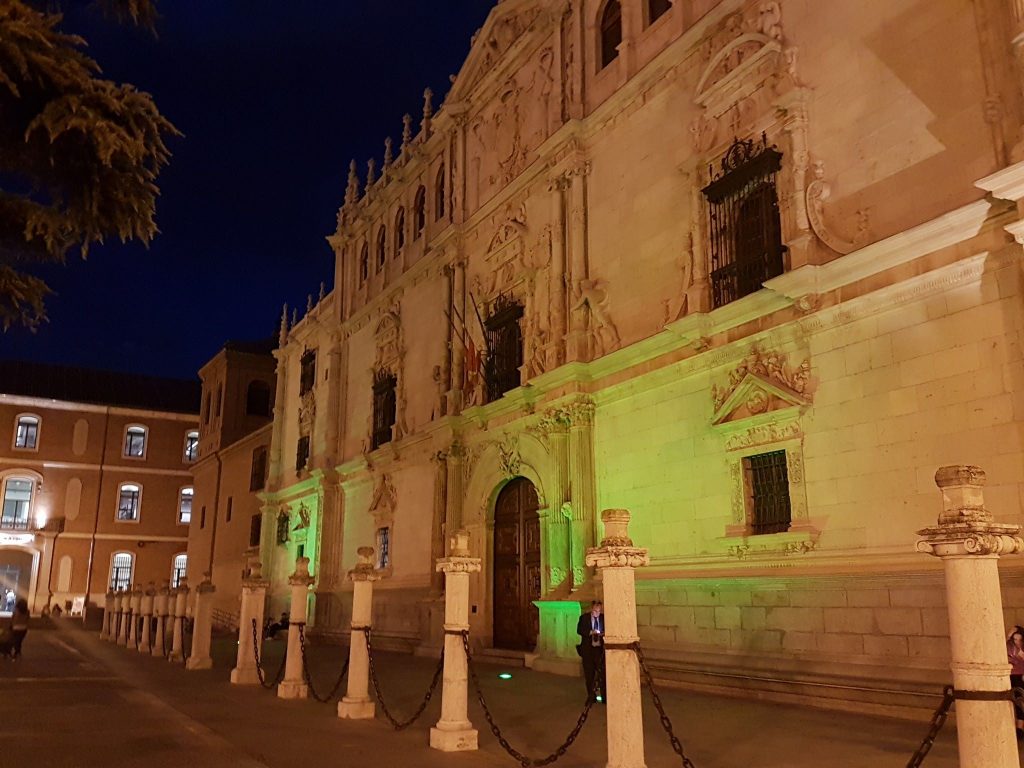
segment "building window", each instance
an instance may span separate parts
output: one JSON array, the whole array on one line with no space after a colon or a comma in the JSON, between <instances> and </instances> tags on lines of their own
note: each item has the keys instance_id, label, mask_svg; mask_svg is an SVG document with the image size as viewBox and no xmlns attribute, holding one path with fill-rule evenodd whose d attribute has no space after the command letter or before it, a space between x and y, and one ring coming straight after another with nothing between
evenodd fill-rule
<instances>
[{"instance_id":1,"label":"building window","mask_svg":"<svg viewBox=\"0 0 1024 768\"><path fill-rule=\"evenodd\" d=\"M250 491L256 491L265 488L267 464L267 450L265 446L259 446L253 450L252 455L250 482Z\"/></svg>"},{"instance_id":2,"label":"building window","mask_svg":"<svg viewBox=\"0 0 1024 768\"><path fill-rule=\"evenodd\" d=\"M393 440L393 428L396 418L396 391L397 379L395 375L383 368L375 373L373 387L373 430L371 443L373 450Z\"/></svg>"},{"instance_id":3,"label":"building window","mask_svg":"<svg viewBox=\"0 0 1024 768\"><path fill-rule=\"evenodd\" d=\"M18 449L32 450L36 450L38 445L38 434L40 419L36 416L27 414L18 416L17 420L14 447Z\"/></svg>"},{"instance_id":4,"label":"building window","mask_svg":"<svg viewBox=\"0 0 1024 768\"><path fill-rule=\"evenodd\" d=\"M299 394L303 395L312 390L315 383L316 367L316 350L310 350L303 354L300 361L300 389Z\"/></svg>"},{"instance_id":5,"label":"building window","mask_svg":"<svg viewBox=\"0 0 1024 768\"><path fill-rule=\"evenodd\" d=\"M376 547L377 553L376 568L380 570L388 568L390 564L390 527L382 527L377 529L376 536Z\"/></svg>"},{"instance_id":6,"label":"building window","mask_svg":"<svg viewBox=\"0 0 1024 768\"><path fill-rule=\"evenodd\" d=\"M186 487L181 489L179 496L178 524L189 524L191 520L191 516L194 494L194 489L191 487Z\"/></svg>"},{"instance_id":7,"label":"building window","mask_svg":"<svg viewBox=\"0 0 1024 768\"><path fill-rule=\"evenodd\" d=\"M600 17L600 60L602 70L618 57L619 53L618 48L622 41L622 30L621 7L618 0L608 0Z\"/></svg>"},{"instance_id":8,"label":"building window","mask_svg":"<svg viewBox=\"0 0 1024 768\"><path fill-rule=\"evenodd\" d=\"M113 591L125 591L130 588L132 582L134 557L131 553L123 552L118 552L113 555L111 566L110 583L110 589Z\"/></svg>"},{"instance_id":9,"label":"building window","mask_svg":"<svg viewBox=\"0 0 1024 768\"><path fill-rule=\"evenodd\" d=\"M141 487L139 485L130 483L122 483L119 488L119 498L117 512L117 520L137 522L139 520Z\"/></svg>"},{"instance_id":10,"label":"building window","mask_svg":"<svg viewBox=\"0 0 1024 768\"><path fill-rule=\"evenodd\" d=\"M187 462L193 462L198 458L199 448L199 431L189 431L186 435L184 454L184 460Z\"/></svg>"},{"instance_id":11,"label":"building window","mask_svg":"<svg viewBox=\"0 0 1024 768\"><path fill-rule=\"evenodd\" d=\"M206 518L206 507L205 505L201 507L200 524L200 528L203 529L205 528Z\"/></svg>"},{"instance_id":12,"label":"building window","mask_svg":"<svg viewBox=\"0 0 1024 768\"><path fill-rule=\"evenodd\" d=\"M171 588L175 589L179 587L182 579L185 577L187 568L187 555L183 553L175 556L172 565L172 571L170 583Z\"/></svg>"},{"instance_id":13,"label":"building window","mask_svg":"<svg viewBox=\"0 0 1024 768\"><path fill-rule=\"evenodd\" d=\"M208 391L204 396L203 401L203 423L208 425L210 421L211 408L210 395Z\"/></svg>"},{"instance_id":14,"label":"building window","mask_svg":"<svg viewBox=\"0 0 1024 768\"><path fill-rule=\"evenodd\" d=\"M216 397L215 406L215 417L220 418L222 414L223 394L223 383L218 385Z\"/></svg>"},{"instance_id":15,"label":"building window","mask_svg":"<svg viewBox=\"0 0 1024 768\"><path fill-rule=\"evenodd\" d=\"M523 363L523 342L520 321L524 313L523 306L513 299L502 294L493 303L490 315L484 323L486 335L486 356L484 362L484 373L487 401L490 402L498 399L506 392L519 386L521 377L519 368Z\"/></svg>"},{"instance_id":16,"label":"building window","mask_svg":"<svg viewBox=\"0 0 1024 768\"><path fill-rule=\"evenodd\" d=\"M748 504L749 526L753 534L765 534L787 532L791 522L791 505L786 450L778 450L743 458L743 464Z\"/></svg>"},{"instance_id":17,"label":"building window","mask_svg":"<svg viewBox=\"0 0 1024 768\"><path fill-rule=\"evenodd\" d=\"M225 523L230 523L232 518L233 508L233 497L229 496L227 499L225 519Z\"/></svg>"},{"instance_id":18,"label":"building window","mask_svg":"<svg viewBox=\"0 0 1024 768\"><path fill-rule=\"evenodd\" d=\"M297 472L305 469L309 458L309 446L310 438L307 436L301 436L297 442L296 455L296 470Z\"/></svg>"},{"instance_id":19,"label":"building window","mask_svg":"<svg viewBox=\"0 0 1024 768\"><path fill-rule=\"evenodd\" d=\"M247 388L246 401L246 414L255 416L266 417L271 415L271 396L270 385L264 381L259 380L255 380L250 382Z\"/></svg>"},{"instance_id":20,"label":"building window","mask_svg":"<svg viewBox=\"0 0 1024 768\"><path fill-rule=\"evenodd\" d=\"M386 262L386 227L381 226L378 233L376 248L377 252L377 257L376 268L378 272L382 270Z\"/></svg>"},{"instance_id":21,"label":"building window","mask_svg":"<svg viewBox=\"0 0 1024 768\"><path fill-rule=\"evenodd\" d=\"M426 201L426 187L420 186L417 190L414 200L413 215L413 240L418 239L424 232L426 215L425 209Z\"/></svg>"},{"instance_id":22,"label":"building window","mask_svg":"<svg viewBox=\"0 0 1024 768\"><path fill-rule=\"evenodd\" d=\"M257 547L260 545L262 529L262 514L260 513L251 515L250 526L249 547Z\"/></svg>"},{"instance_id":23,"label":"building window","mask_svg":"<svg viewBox=\"0 0 1024 768\"><path fill-rule=\"evenodd\" d=\"M400 207L396 214L394 226L395 230L394 239L395 255L397 256L404 247L405 243L405 213L404 208Z\"/></svg>"},{"instance_id":24,"label":"building window","mask_svg":"<svg viewBox=\"0 0 1024 768\"><path fill-rule=\"evenodd\" d=\"M765 281L782 273L785 248L782 243L780 216L776 185L776 176L781 167L782 154L769 144L764 133L759 141L737 139L722 158L720 170L703 190L708 203L709 217L709 240L713 307L717 308L759 290Z\"/></svg>"},{"instance_id":25,"label":"building window","mask_svg":"<svg viewBox=\"0 0 1024 768\"><path fill-rule=\"evenodd\" d=\"M34 482L31 478L9 477L4 486L4 491L2 513L0 517L0 528L10 530L25 530L29 529L30 512Z\"/></svg>"},{"instance_id":26,"label":"building window","mask_svg":"<svg viewBox=\"0 0 1024 768\"><path fill-rule=\"evenodd\" d=\"M650 25L670 10L672 6L671 0L647 0L646 4L647 12L647 24Z\"/></svg>"},{"instance_id":27,"label":"building window","mask_svg":"<svg viewBox=\"0 0 1024 768\"><path fill-rule=\"evenodd\" d=\"M443 164L437 174L435 182L435 220L440 220L445 216L446 200L446 176Z\"/></svg>"},{"instance_id":28,"label":"building window","mask_svg":"<svg viewBox=\"0 0 1024 768\"><path fill-rule=\"evenodd\" d=\"M359 281L360 285L364 284L367 281L369 272L368 267L369 256L368 245L364 243L361 249L359 261Z\"/></svg>"},{"instance_id":29,"label":"building window","mask_svg":"<svg viewBox=\"0 0 1024 768\"><path fill-rule=\"evenodd\" d=\"M146 453L146 445L147 431L145 427L139 426L131 426L126 429L123 456L130 458L144 458Z\"/></svg>"}]
</instances>

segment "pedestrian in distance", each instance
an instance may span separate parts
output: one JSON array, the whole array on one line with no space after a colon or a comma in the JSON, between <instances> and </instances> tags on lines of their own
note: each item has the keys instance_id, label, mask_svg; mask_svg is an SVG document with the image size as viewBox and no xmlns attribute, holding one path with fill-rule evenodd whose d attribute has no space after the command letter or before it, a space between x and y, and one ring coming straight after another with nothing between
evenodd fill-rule
<instances>
[{"instance_id":1,"label":"pedestrian in distance","mask_svg":"<svg viewBox=\"0 0 1024 768\"><path fill-rule=\"evenodd\" d=\"M16 601L11 621L11 625L12 645L10 654L13 659L18 659L21 655L23 641L28 631L29 613L27 602L23 597Z\"/></svg>"},{"instance_id":2,"label":"pedestrian in distance","mask_svg":"<svg viewBox=\"0 0 1024 768\"><path fill-rule=\"evenodd\" d=\"M590 611L580 616L577 626L577 633L580 637L580 644L575 647L582 660L588 702L600 696L601 701L606 702L607 698L604 682L605 663L604 640L605 632L602 601L596 600L592 602Z\"/></svg>"},{"instance_id":3,"label":"pedestrian in distance","mask_svg":"<svg viewBox=\"0 0 1024 768\"><path fill-rule=\"evenodd\" d=\"M1007 640L1007 648L1008 660L1011 666L1010 684L1012 689L1024 689L1024 627L1014 626ZM1016 732L1018 740L1024 740L1024 709L1015 697L1014 704Z\"/></svg>"}]
</instances>

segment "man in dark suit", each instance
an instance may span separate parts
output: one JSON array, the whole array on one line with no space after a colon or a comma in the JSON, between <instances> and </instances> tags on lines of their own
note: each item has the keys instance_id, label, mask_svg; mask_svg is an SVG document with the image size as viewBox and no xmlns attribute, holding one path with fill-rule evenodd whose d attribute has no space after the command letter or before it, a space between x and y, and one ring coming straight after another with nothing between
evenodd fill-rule
<instances>
[{"instance_id":1,"label":"man in dark suit","mask_svg":"<svg viewBox=\"0 0 1024 768\"><path fill-rule=\"evenodd\" d=\"M602 601L596 600L591 604L591 611L580 616L577 627L577 632L581 639L580 643L577 648L582 660L588 700L599 693L605 694L604 677L605 660L604 655L604 636L605 632ZM595 690L595 681L599 681L601 691ZM603 699L608 698L604 694Z\"/></svg>"}]
</instances>

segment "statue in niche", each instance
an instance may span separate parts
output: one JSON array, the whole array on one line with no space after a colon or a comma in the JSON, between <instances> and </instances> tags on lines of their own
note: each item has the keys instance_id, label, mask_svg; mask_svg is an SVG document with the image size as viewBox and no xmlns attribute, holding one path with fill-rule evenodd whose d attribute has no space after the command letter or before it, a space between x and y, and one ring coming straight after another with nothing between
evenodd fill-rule
<instances>
[{"instance_id":1,"label":"statue in niche","mask_svg":"<svg viewBox=\"0 0 1024 768\"><path fill-rule=\"evenodd\" d=\"M619 347L621 342L618 332L608 313L607 304L608 300L606 287L604 281L591 279L581 279L578 284L578 298L571 311L586 311L588 319L588 329L594 344L594 353L597 358Z\"/></svg>"}]
</instances>

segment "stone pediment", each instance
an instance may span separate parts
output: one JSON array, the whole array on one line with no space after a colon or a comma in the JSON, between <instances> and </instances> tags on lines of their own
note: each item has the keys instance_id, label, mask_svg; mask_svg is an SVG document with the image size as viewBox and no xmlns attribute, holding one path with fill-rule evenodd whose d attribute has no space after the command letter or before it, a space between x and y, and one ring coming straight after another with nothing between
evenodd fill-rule
<instances>
[{"instance_id":1,"label":"stone pediment","mask_svg":"<svg viewBox=\"0 0 1024 768\"><path fill-rule=\"evenodd\" d=\"M521 39L541 14L540 3L535 0L502 0L491 11L483 26L473 38L470 52L455 79L447 100L453 102L462 99L487 75L498 68L501 60Z\"/></svg>"},{"instance_id":2,"label":"stone pediment","mask_svg":"<svg viewBox=\"0 0 1024 768\"><path fill-rule=\"evenodd\" d=\"M714 426L748 419L766 414L781 415L780 412L795 408L799 409L809 404L808 398L786 385L748 371L742 379L716 410L712 420Z\"/></svg>"}]
</instances>

